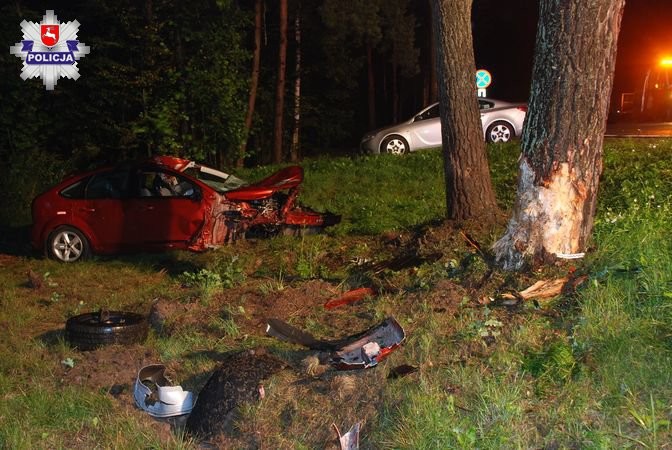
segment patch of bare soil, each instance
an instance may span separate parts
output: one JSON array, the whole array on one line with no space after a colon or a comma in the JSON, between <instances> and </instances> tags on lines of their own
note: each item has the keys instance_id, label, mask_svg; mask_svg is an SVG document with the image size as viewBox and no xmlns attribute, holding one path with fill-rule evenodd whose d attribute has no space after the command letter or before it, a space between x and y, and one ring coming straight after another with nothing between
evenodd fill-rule
<instances>
[{"instance_id":1,"label":"patch of bare soil","mask_svg":"<svg viewBox=\"0 0 672 450\"><path fill-rule=\"evenodd\" d=\"M137 344L130 346L112 345L89 351L78 352L72 368L65 368L61 378L63 383L84 387L88 389L97 391L104 390L117 399L122 406L133 407L133 386L139 369L149 364L156 364L159 360L158 354L154 349Z\"/></svg>"}]
</instances>

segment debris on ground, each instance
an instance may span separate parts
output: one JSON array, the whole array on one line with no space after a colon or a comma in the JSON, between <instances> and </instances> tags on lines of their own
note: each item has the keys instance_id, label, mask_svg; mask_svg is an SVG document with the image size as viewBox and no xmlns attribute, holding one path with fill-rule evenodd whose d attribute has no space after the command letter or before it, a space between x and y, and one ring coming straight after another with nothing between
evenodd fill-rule
<instances>
[{"instance_id":1,"label":"debris on ground","mask_svg":"<svg viewBox=\"0 0 672 450\"><path fill-rule=\"evenodd\" d=\"M394 318L390 317L380 324L365 331L342 339L329 341L317 339L310 334L296 328L278 319L268 319L266 331L269 335L285 341L305 346L311 349L331 352L330 357L330 363L340 370L347 370L373 367L399 347L405 338L404 330Z\"/></svg>"},{"instance_id":2,"label":"debris on ground","mask_svg":"<svg viewBox=\"0 0 672 450\"><path fill-rule=\"evenodd\" d=\"M542 280L538 281L524 290L519 292L502 294L501 297L510 300L532 300L549 299L557 296L563 293L573 292L577 287L587 279L587 275L576 277L567 277L551 280Z\"/></svg>"},{"instance_id":3,"label":"debris on ground","mask_svg":"<svg viewBox=\"0 0 672 450\"><path fill-rule=\"evenodd\" d=\"M352 426L348 432L342 435L341 434L336 424L334 423L332 424L337 434L339 441L340 446L340 450L358 450L359 446L359 435L361 423L357 422Z\"/></svg>"},{"instance_id":4,"label":"debris on ground","mask_svg":"<svg viewBox=\"0 0 672 450\"><path fill-rule=\"evenodd\" d=\"M356 302L368 297L372 297L376 295L376 291L369 287L363 287L355 289L346 292L342 295L338 297L329 300L324 304L325 309L333 309L338 307Z\"/></svg>"},{"instance_id":5,"label":"debris on ground","mask_svg":"<svg viewBox=\"0 0 672 450\"><path fill-rule=\"evenodd\" d=\"M147 338L149 325L145 316L137 313L121 311L110 311L102 309L97 312L90 312L71 317L66 321L65 330L65 336L69 343L80 350L92 350L101 346L113 344L127 345L144 342Z\"/></svg>"},{"instance_id":6,"label":"debris on ground","mask_svg":"<svg viewBox=\"0 0 672 450\"><path fill-rule=\"evenodd\" d=\"M266 394L262 382L287 366L284 362L262 349L257 349L234 354L222 362L214 371L199 394L199 399L187 421L186 428L190 433L208 438L223 434L229 431L238 406L243 403L260 401Z\"/></svg>"},{"instance_id":7,"label":"debris on ground","mask_svg":"<svg viewBox=\"0 0 672 450\"><path fill-rule=\"evenodd\" d=\"M188 414L193 409L194 399L192 392L184 391L181 386L173 386L171 381L165 375L166 366L160 364L154 364L143 367L139 370L134 387L134 397L136 405L154 417L163 418Z\"/></svg>"},{"instance_id":8,"label":"debris on ground","mask_svg":"<svg viewBox=\"0 0 672 450\"><path fill-rule=\"evenodd\" d=\"M31 288L32 289L39 290L43 287L44 283L44 279L31 269L29 269L26 274L28 278L27 286Z\"/></svg>"}]
</instances>

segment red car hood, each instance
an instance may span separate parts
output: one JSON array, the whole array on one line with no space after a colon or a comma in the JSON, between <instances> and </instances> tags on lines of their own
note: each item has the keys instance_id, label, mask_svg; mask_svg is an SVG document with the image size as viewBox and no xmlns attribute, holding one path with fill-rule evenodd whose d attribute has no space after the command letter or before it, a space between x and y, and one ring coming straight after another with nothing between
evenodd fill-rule
<instances>
[{"instance_id":1,"label":"red car hood","mask_svg":"<svg viewBox=\"0 0 672 450\"><path fill-rule=\"evenodd\" d=\"M225 193L226 198L233 200L241 200L246 201L263 199L271 196L274 192L286 190L293 188L302 183L303 179L303 169L299 166L290 166L279 171L260 181Z\"/></svg>"},{"instance_id":2,"label":"red car hood","mask_svg":"<svg viewBox=\"0 0 672 450\"><path fill-rule=\"evenodd\" d=\"M301 184L303 180L303 169L299 166L289 166L274 173L268 177L259 181L222 194L228 199L242 201L258 200L270 197L274 192L288 190ZM173 156L156 156L151 160L155 163L181 172L190 167L198 165L191 161Z\"/></svg>"}]
</instances>

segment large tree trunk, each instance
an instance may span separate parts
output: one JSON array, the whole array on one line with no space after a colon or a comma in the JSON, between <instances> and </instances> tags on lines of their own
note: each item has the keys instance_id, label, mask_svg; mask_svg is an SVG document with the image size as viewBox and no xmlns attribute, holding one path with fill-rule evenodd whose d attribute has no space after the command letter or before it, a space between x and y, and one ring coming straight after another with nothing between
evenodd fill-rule
<instances>
[{"instance_id":1,"label":"large tree trunk","mask_svg":"<svg viewBox=\"0 0 672 450\"><path fill-rule=\"evenodd\" d=\"M287 33L287 20L288 16L287 7L287 0L280 0L280 37L276 91L275 115L274 128L273 161L275 164L282 162L283 125L284 105L284 98L286 71Z\"/></svg>"},{"instance_id":2,"label":"large tree trunk","mask_svg":"<svg viewBox=\"0 0 672 450\"><path fill-rule=\"evenodd\" d=\"M475 79L475 66L471 30L471 10L472 0L432 0L432 12L435 38L437 39L437 70L439 77L439 87L447 210L449 218L459 220L490 216L497 210L495 198L491 183L476 94Z\"/></svg>"},{"instance_id":3,"label":"large tree trunk","mask_svg":"<svg viewBox=\"0 0 672 450\"><path fill-rule=\"evenodd\" d=\"M300 158L300 132L301 100L301 13L301 4L299 1L295 21L295 33L296 51L295 72L294 95L294 112L293 117L294 119L292 137L290 151L290 158L291 162L297 162Z\"/></svg>"},{"instance_id":4,"label":"large tree trunk","mask_svg":"<svg viewBox=\"0 0 672 450\"><path fill-rule=\"evenodd\" d=\"M617 39L625 0L542 0L539 21L529 111L523 136L523 152L520 161L517 200L506 233L495 245L496 258L505 269L521 269L526 257L532 257L534 264L583 252L592 229L600 174L602 169L602 148L616 57Z\"/></svg>"},{"instance_id":5,"label":"large tree trunk","mask_svg":"<svg viewBox=\"0 0 672 450\"><path fill-rule=\"evenodd\" d=\"M244 135L239 152L239 156L236 163L236 167L242 167L244 162L244 156L246 151L249 135L252 125L256 101L260 69L261 48L262 26L262 16L263 0L255 0L255 21L254 42L253 65L250 83L250 88L247 113L246 114Z\"/></svg>"}]
</instances>

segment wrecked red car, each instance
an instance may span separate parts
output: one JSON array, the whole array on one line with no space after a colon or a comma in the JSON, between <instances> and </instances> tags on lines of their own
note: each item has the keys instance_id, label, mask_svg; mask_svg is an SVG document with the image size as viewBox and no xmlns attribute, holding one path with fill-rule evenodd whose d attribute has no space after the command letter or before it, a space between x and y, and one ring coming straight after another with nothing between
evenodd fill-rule
<instances>
[{"instance_id":1,"label":"wrecked red car","mask_svg":"<svg viewBox=\"0 0 672 450\"><path fill-rule=\"evenodd\" d=\"M252 230L298 232L302 230L321 228L338 223L339 217L329 213L322 214L301 206L296 201L303 178L303 169L298 166L287 167L258 182L249 184L234 176L188 160L160 155L144 162L108 167L70 177L33 200L32 208L33 223L31 240L34 248L44 250L48 256L63 262L72 262L87 258L91 253L106 254L130 251L176 248L200 251L234 241Z\"/></svg>"}]
</instances>

